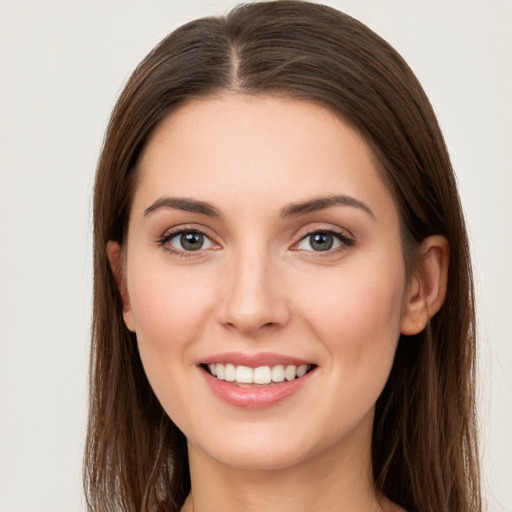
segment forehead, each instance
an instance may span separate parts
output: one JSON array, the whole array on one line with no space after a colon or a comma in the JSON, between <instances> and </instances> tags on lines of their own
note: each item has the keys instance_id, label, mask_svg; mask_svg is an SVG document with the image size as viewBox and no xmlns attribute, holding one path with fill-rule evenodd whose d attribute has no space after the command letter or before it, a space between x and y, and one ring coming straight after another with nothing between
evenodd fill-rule
<instances>
[{"instance_id":1,"label":"forehead","mask_svg":"<svg viewBox=\"0 0 512 512\"><path fill-rule=\"evenodd\" d=\"M337 115L317 103L264 96L231 95L191 101L172 113L156 128L147 144L140 163L140 173L135 200L140 209L163 194L194 198L211 202L225 201L245 207L261 199L262 205L271 201L276 205L334 193L350 195L364 201L370 201L383 209L395 209L394 202L376 167L373 155L362 137Z\"/></svg>"}]
</instances>

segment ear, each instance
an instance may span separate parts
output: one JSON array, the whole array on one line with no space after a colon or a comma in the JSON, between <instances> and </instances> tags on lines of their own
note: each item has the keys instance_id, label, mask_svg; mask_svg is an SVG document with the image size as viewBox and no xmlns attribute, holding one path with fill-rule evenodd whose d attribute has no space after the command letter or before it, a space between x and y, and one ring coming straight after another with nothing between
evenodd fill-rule
<instances>
[{"instance_id":1,"label":"ear","mask_svg":"<svg viewBox=\"0 0 512 512\"><path fill-rule=\"evenodd\" d=\"M426 238L420 246L420 259L416 273L412 276L410 286L404 307L401 329L401 333L405 335L412 335L417 334L423 330L429 319L433 317L440 309L446 297L449 260L449 244L445 236L435 235Z\"/></svg>"},{"instance_id":2,"label":"ear","mask_svg":"<svg viewBox=\"0 0 512 512\"><path fill-rule=\"evenodd\" d=\"M130 331L135 332L135 325L132 312L123 269L123 259L122 250L118 242L110 241L107 244L107 254L113 274L123 302L123 317L125 324Z\"/></svg>"}]
</instances>

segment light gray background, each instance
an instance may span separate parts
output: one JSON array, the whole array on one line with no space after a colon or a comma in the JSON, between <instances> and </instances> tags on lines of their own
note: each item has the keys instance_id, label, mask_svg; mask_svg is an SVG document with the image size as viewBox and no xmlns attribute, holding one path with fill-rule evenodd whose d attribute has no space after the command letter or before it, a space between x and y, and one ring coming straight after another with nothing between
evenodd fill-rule
<instances>
[{"instance_id":1,"label":"light gray background","mask_svg":"<svg viewBox=\"0 0 512 512\"><path fill-rule=\"evenodd\" d=\"M139 60L171 29L201 15L223 13L236 2L196 0L0 0L0 512L68 512L85 510L81 495L81 460L86 420L86 386L88 333L91 313L91 264L90 203L93 175L108 116L121 87ZM512 209L511 204L512 176L512 0L340 0L327 2L365 22L397 48L417 73L435 108L444 131L458 177L472 241L480 323L480 389L483 465L489 510L512 512L512 344L509 326L512 314Z\"/></svg>"}]
</instances>

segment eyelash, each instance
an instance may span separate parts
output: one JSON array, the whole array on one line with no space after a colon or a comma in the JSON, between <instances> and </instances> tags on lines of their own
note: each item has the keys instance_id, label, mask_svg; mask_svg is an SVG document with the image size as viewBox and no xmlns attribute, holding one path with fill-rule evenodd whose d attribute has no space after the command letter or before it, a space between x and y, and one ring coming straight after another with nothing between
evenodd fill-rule
<instances>
[{"instance_id":1,"label":"eyelash","mask_svg":"<svg viewBox=\"0 0 512 512\"><path fill-rule=\"evenodd\" d=\"M298 245L302 242L315 235L328 235L332 236L340 242L340 246L333 249L330 248L324 251L318 251L299 249L294 249L313 253L318 256L323 256L325 252L325 256L330 255L344 249L355 246L355 240L344 232L331 228L321 228L314 230L310 231L303 236L302 236L300 240L294 244L294 247Z\"/></svg>"},{"instance_id":2,"label":"eyelash","mask_svg":"<svg viewBox=\"0 0 512 512\"><path fill-rule=\"evenodd\" d=\"M344 232L331 228L311 230L301 237L299 241L295 243L293 247L297 246L302 242L315 235L329 235L334 237L340 242L340 246L333 249L329 248L324 251L318 251L302 249L292 249L294 250L314 253L319 256L322 256L324 252L329 255L344 249L355 245L355 240ZM203 230L196 228L181 228L167 233L158 239L158 244L171 254L181 257L193 257L195 252L196 254L208 249L199 249L196 251L191 251L176 249L169 244L170 240L180 235L187 234L196 234L201 235L211 243L215 244L207 234Z\"/></svg>"},{"instance_id":3,"label":"eyelash","mask_svg":"<svg viewBox=\"0 0 512 512\"><path fill-rule=\"evenodd\" d=\"M199 249L196 251L188 251L184 250L176 249L169 244L170 240L180 235L187 234L195 234L202 235L205 239L209 240L213 244L215 244L207 234L203 230L196 228L180 228L173 231L166 233L158 240L158 244L171 254L181 257L190 257L194 256L194 253L198 253L206 249Z\"/></svg>"}]
</instances>

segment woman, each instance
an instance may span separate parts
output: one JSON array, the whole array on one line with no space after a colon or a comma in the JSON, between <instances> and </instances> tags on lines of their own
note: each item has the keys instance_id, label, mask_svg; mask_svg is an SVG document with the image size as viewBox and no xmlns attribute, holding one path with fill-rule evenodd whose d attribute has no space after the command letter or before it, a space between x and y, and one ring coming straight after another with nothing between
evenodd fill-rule
<instances>
[{"instance_id":1,"label":"woman","mask_svg":"<svg viewBox=\"0 0 512 512\"><path fill-rule=\"evenodd\" d=\"M336 510L479 511L480 505L473 376L475 350L472 281L466 234L451 164L434 113L417 80L397 52L364 25L330 8L294 0L242 5L224 18L197 19L172 33L146 57L128 82L112 115L98 169L94 198L95 272L90 422L86 452L85 482L90 510L204 511L209 510Z\"/></svg>"}]
</instances>

